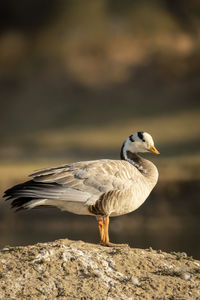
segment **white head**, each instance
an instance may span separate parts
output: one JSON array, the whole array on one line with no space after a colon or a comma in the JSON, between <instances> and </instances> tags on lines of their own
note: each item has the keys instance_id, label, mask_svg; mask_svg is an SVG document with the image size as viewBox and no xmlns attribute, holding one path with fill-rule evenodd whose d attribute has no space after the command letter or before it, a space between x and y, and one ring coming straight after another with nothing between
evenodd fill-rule
<instances>
[{"instance_id":1,"label":"white head","mask_svg":"<svg viewBox=\"0 0 200 300\"><path fill-rule=\"evenodd\" d=\"M155 154L159 154L159 151L155 148L153 139L152 139L151 135L145 132L138 132L129 136L129 137L124 143L121 150L121 158L126 160L127 152L135 153L142 152L151 152Z\"/></svg>"}]
</instances>

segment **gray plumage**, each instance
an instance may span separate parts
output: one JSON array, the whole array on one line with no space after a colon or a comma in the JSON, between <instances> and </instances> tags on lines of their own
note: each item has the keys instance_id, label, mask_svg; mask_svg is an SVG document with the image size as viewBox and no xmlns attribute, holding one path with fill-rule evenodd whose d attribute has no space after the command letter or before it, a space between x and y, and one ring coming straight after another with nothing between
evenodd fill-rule
<instances>
[{"instance_id":1,"label":"gray plumage","mask_svg":"<svg viewBox=\"0 0 200 300\"><path fill-rule=\"evenodd\" d=\"M151 136L146 133L142 133L142 140L141 133L130 136L124 143L121 150L121 160L112 160L106 159L73 163L51 168L44 169L31 174L32 180L26 182L15 186L7 190L4 195L7 199L12 201L12 207L18 209L30 209L39 206L55 206L63 210L78 214L93 215L100 219L103 216L116 216L128 213L138 208L146 199L157 182L158 176L158 172L153 163L135 154L135 152L143 152L150 151L157 154L159 153L155 148Z\"/></svg>"}]
</instances>

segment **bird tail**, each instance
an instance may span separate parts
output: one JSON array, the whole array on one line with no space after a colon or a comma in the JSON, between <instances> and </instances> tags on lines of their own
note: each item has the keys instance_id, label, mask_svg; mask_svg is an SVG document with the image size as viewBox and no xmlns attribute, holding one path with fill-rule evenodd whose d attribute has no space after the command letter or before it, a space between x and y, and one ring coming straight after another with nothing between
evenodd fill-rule
<instances>
[{"instance_id":1,"label":"bird tail","mask_svg":"<svg viewBox=\"0 0 200 300\"><path fill-rule=\"evenodd\" d=\"M49 206L46 202L48 197L51 196L51 197L55 194L54 190L56 184L52 183L46 184L48 183L41 183L35 182L32 180L16 185L9 189L4 192L4 196L3 197L11 201L11 207L15 209L17 211L34 208L42 205L46 205Z\"/></svg>"}]
</instances>

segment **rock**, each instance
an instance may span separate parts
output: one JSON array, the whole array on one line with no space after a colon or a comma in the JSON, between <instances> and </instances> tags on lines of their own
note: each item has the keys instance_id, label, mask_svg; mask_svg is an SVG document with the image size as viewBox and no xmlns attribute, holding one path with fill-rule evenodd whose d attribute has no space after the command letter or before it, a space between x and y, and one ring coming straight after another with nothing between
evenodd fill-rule
<instances>
[{"instance_id":1,"label":"rock","mask_svg":"<svg viewBox=\"0 0 200 300\"><path fill-rule=\"evenodd\" d=\"M58 297L62 299L174 299L178 298L185 299L197 299L199 296L198 286L200 282L199 261L190 259L185 254L177 260L177 255L151 249L132 249L127 246L106 248L100 245L91 244L80 241L72 241L65 239L53 242L36 244L32 246L18 247L6 247L0 251L0 299L54 299Z\"/></svg>"},{"instance_id":2,"label":"rock","mask_svg":"<svg viewBox=\"0 0 200 300\"><path fill-rule=\"evenodd\" d=\"M131 279L133 284L135 285L139 285L139 281L138 277L134 276L132 276Z\"/></svg>"}]
</instances>

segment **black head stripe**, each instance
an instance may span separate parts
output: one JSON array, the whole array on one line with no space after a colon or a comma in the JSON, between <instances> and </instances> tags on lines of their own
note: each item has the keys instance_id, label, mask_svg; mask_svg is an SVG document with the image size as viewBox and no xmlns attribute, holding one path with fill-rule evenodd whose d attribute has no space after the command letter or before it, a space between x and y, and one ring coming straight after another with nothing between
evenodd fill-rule
<instances>
[{"instance_id":1,"label":"black head stripe","mask_svg":"<svg viewBox=\"0 0 200 300\"><path fill-rule=\"evenodd\" d=\"M130 134L129 139L131 142L134 142L133 136L131 135Z\"/></svg>"},{"instance_id":2,"label":"black head stripe","mask_svg":"<svg viewBox=\"0 0 200 300\"><path fill-rule=\"evenodd\" d=\"M139 138L144 142L145 142L144 135L143 137L143 132L139 132L137 133Z\"/></svg>"}]
</instances>

